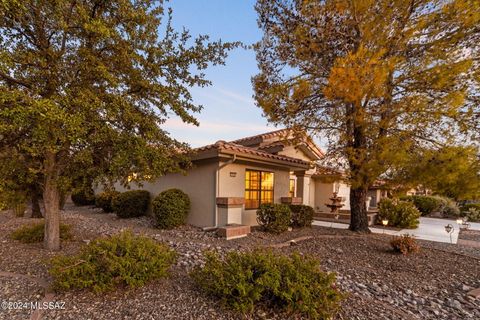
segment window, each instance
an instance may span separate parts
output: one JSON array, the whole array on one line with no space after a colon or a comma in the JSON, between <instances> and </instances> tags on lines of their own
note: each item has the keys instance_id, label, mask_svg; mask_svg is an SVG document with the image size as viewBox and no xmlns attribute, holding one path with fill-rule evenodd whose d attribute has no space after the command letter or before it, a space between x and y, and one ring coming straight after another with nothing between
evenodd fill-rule
<instances>
[{"instance_id":1,"label":"window","mask_svg":"<svg viewBox=\"0 0 480 320\"><path fill-rule=\"evenodd\" d=\"M289 182L289 197L295 197L295 179L290 179Z\"/></svg>"},{"instance_id":2,"label":"window","mask_svg":"<svg viewBox=\"0 0 480 320\"><path fill-rule=\"evenodd\" d=\"M273 203L274 191L274 173L270 172L251 170L246 170L245 191L245 209L255 209L259 208L260 204L265 203Z\"/></svg>"}]
</instances>

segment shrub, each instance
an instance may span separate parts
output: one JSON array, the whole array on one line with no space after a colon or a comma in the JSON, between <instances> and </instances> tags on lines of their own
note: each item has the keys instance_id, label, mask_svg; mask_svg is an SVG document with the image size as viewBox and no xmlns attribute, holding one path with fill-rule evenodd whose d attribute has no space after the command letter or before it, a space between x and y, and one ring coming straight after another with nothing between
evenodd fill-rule
<instances>
[{"instance_id":1,"label":"shrub","mask_svg":"<svg viewBox=\"0 0 480 320\"><path fill-rule=\"evenodd\" d=\"M150 200L150 195L148 191L142 190L133 190L121 193L115 197L112 202L112 206L114 211L118 217L123 218L128 218L141 216L145 214L148 208Z\"/></svg>"},{"instance_id":2,"label":"shrub","mask_svg":"<svg viewBox=\"0 0 480 320\"><path fill-rule=\"evenodd\" d=\"M69 256L59 255L50 260L51 267L49 271L54 280L54 288L58 290L79 289L89 288L97 292L111 290L120 285L133 288L142 286L150 281L168 276L169 267L176 261L176 253L163 244L158 243L153 239L143 236L136 236L130 231L126 231L108 238L101 238L93 241L83 247L77 255Z\"/></svg>"},{"instance_id":3,"label":"shrub","mask_svg":"<svg viewBox=\"0 0 480 320\"><path fill-rule=\"evenodd\" d=\"M442 203L441 202L438 198L431 196L425 196L413 195L415 196L410 196L402 197L401 200L410 201L408 202L413 202L413 203L421 213L422 216L428 215L439 209Z\"/></svg>"},{"instance_id":4,"label":"shrub","mask_svg":"<svg viewBox=\"0 0 480 320\"><path fill-rule=\"evenodd\" d=\"M461 207L461 215L464 216L466 215L470 208L476 209L480 211L480 203L469 203L471 204L466 204Z\"/></svg>"},{"instance_id":5,"label":"shrub","mask_svg":"<svg viewBox=\"0 0 480 320\"><path fill-rule=\"evenodd\" d=\"M465 214L466 219L467 217L467 221L476 222L480 222L480 209L476 209L475 207L470 207L466 213Z\"/></svg>"},{"instance_id":6,"label":"shrub","mask_svg":"<svg viewBox=\"0 0 480 320\"><path fill-rule=\"evenodd\" d=\"M343 294L335 288L335 274L321 272L318 260L308 257L303 257L296 253L290 256L275 254L270 251L257 251L243 253L231 251L222 260L217 253L205 252L206 262L204 268L196 267L191 275L198 286L208 294L218 299L225 305L243 313L252 312L257 304L262 304L272 308L286 309L290 312L300 314L312 319L329 319L338 311Z\"/></svg>"},{"instance_id":7,"label":"shrub","mask_svg":"<svg viewBox=\"0 0 480 320\"><path fill-rule=\"evenodd\" d=\"M438 208L436 210L442 214L443 216L450 217L455 216L453 217L458 217L460 214L460 210L456 204L452 199L446 197L438 196L433 196L433 198L437 199L437 200L439 204Z\"/></svg>"},{"instance_id":8,"label":"shrub","mask_svg":"<svg viewBox=\"0 0 480 320\"><path fill-rule=\"evenodd\" d=\"M11 239L17 240L24 243L31 243L42 242L44 239L44 234L45 222L42 222L34 224L24 225L15 230L11 235ZM70 226L72 225L60 224L60 238L63 240L69 240L73 238L73 235L71 231L72 227Z\"/></svg>"},{"instance_id":9,"label":"shrub","mask_svg":"<svg viewBox=\"0 0 480 320\"><path fill-rule=\"evenodd\" d=\"M288 205L284 204L261 204L259 209L257 211L257 221L260 226L262 226L265 231L275 233L281 233L287 230L291 223L291 217L292 213Z\"/></svg>"},{"instance_id":10,"label":"shrub","mask_svg":"<svg viewBox=\"0 0 480 320\"><path fill-rule=\"evenodd\" d=\"M394 237L390 242L391 245L394 251L397 252L401 253L404 255L406 255L410 253L415 253L419 251L420 249L415 239L411 236L407 234L408 235L403 235L398 237Z\"/></svg>"},{"instance_id":11,"label":"shrub","mask_svg":"<svg viewBox=\"0 0 480 320\"><path fill-rule=\"evenodd\" d=\"M95 205L95 197L93 189L89 188L81 188L73 191L71 195L72 202L77 206Z\"/></svg>"},{"instance_id":12,"label":"shrub","mask_svg":"<svg viewBox=\"0 0 480 320\"><path fill-rule=\"evenodd\" d=\"M418 227L420 214L419 210L411 203L406 201L392 200L393 199L383 198L379 203L379 212L378 216L380 220L386 219L389 221L389 225L396 227L413 229Z\"/></svg>"},{"instance_id":13,"label":"shrub","mask_svg":"<svg viewBox=\"0 0 480 320\"><path fill-rule=\"evenodd\" d=\"M293 227L310 227L313 221L314 211L314 210L311 206L305 205L290 205L291 213L292 211L291 220L292 220L291 225Z\"/></svg>"},{"instance_id":14,"label":"shrub","mask_svg":"<svg viewBox=\"0 0 480 320\"><path fill-rule=\"evenodd\" d=\"M169 229L177 227L186 223L187 218L190 208L190 200L187 194L178 189L171 189L161 192L152 202L152 210L156 220L157 226L163 229Z\"/></svg>"},{"instance_id":15,"label":"shrub","mask_svg":"<svg viewBox=\"0 0 480 320\"><path fill-rule=\"evenodd\" d=\"M103 211L107 213L112 212L113 212L113 208L112 203L114 198L120 194L120 192L116 191L104 191L96 196L95 199L95 205L98 207L102 208Z\"/></svg>"}]
</instances>

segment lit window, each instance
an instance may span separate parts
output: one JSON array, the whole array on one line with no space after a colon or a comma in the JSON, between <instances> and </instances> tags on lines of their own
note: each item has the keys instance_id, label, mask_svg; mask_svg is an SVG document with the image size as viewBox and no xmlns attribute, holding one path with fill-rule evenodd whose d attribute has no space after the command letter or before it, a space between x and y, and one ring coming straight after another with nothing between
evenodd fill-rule
<instances>
[{"instance_id":1,"label":"lit window","mask_svg":"<svg viewBox=\"0 0 480 320\"><path fill-rule=\"evenodd\" d=\"M289 182L289 197L295 197L295 179L290 179Z\"/></svg>"},{"instance_id":2,"label":"lit window","mask_svg":"<svg viewBox=\"0 0 480 320\"><path fill-rule=\"evenodd\" d=\"M267 203L273 203L274 195L274 173L270 172L251 170L246 170L245 191L245 209L255 209L259 208L260 204Z\"/></svg>"}]
</instances>

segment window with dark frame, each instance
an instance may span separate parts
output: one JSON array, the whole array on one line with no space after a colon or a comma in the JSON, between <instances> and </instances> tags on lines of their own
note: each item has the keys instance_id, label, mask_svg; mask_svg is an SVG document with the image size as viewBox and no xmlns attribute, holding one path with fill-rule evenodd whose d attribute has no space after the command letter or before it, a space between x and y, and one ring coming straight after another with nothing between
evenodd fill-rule
<instances>
[{"instance_id":1,"label":"window with dark frame","mask_svg":"<svg viewBox=\"0 0 480 320\"><path fill-rule=\"evenodd\" d=\"M258 209L260 205L264 203L273 203L274 195L274 173L265 171L253 170L246 170L245 183L245 209Z\"/></svg>"}]
</instances>

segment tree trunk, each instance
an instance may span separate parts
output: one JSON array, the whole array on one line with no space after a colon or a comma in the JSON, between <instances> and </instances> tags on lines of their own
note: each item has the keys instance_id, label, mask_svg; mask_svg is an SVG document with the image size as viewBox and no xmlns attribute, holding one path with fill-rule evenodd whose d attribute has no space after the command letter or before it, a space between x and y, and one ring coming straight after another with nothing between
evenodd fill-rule
<instances>
[{"instance_id":1,"label":"tree trunk","mask_svg":"<svg viewBox=\"0 0 480 320\"><path fill-rule=\"evenodd\" d=\"M38 187L33 187L31 193L32 191L31 197L32 209L32 213L31 217L34 218L41 218L43 217L42 214L39 201L40 201L40 197L39 190L36 188Z\"/></svg>"},{"instance_id":2,"label":"tree trunk","mask_svg":"<svg viewBox=\"0 0 480 320\"><path fill-rule=\"evenodd\" d=\"M370 233L368 225L368 220L366 204L367 196L367 191L368 190L361 186L354 188L352 187L350 190L350 200L351 220L349 228L352 231L360 232L365 233Z\"/></svg>"},{"instance_id":3,"label":"tree trunk","mask_svg":"<svg viewBox=\"0 0 480 320\"><path fill-rule=\"evenodd\" d=\"M49 153L46 158L45 165L46 172L45 179L45 183L43 195L45 210L45 230L44 245L47 250L60 250L60 230L59 232L60 220L59 208L60 200L60 193L57 184L57 171L55 158L55 154Z\"/></svg>"}]
</instances>

